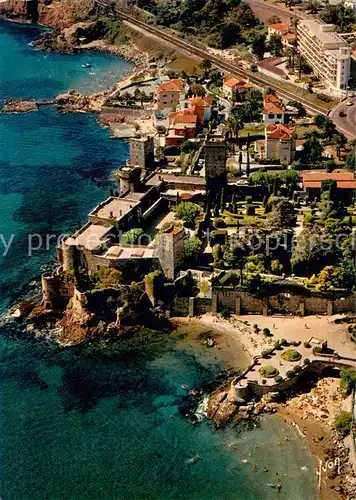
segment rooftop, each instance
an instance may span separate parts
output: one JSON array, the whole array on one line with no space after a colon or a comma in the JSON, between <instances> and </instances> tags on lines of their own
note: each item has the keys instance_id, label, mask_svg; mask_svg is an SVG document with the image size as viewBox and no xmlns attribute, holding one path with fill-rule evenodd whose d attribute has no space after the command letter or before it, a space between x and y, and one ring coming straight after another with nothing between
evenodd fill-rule
<instances>
[{"instance_id":1,"label":"rooftop","mask_svg":"<svg viewBox=\"0 0 356 500\"><path fill-rule=\"evenodd\" d=\"M268 139L288 140L292 139L293 132L291 127L289 125L279 124L268 124L270 125L266 125L266 135Z\"/></svg>"},{"instance_id":2,"label":"rooftop","mask_svg":"<svg viewBox=\"0 0 356 500\"><path fill-rule=\"evenodd\" d=\"M77 246L81 246L88 250L94 250L99 247L105 242L106 237L111 230L111 227L107 227L100 225L93 224L89 223L84 226L76 233L71 237L70 237L65 240L65 244L70 245Z\"/></svg>"},{"instance_id":3,"label":"rooftop","mask_svg":"<svg viewBox=\"0 0 356 500\"><path fill-rule=\"evenodd\" d=\"M286 74L281 68L277 67L277 65L283 62L283 58L270 57L272 58L267 58L257 63L257 66L261 68L269 71L277 75L285 78Z\"/></svg>"},{"instance_id":4,"label":"rooftop","mask_svg":"<svg viewBox=\"0 0 356 500\"><path fill-rule=\"evenodd\" d=\"M278 23L270 25L267 27L270 28L276 31L294 31L294 30L293 26L288 25L281 23Z\"/></svg>"},{"instance_id":5,"label":"rooftop","mask_svg":"<svg viewBox=\"0 0 356 500\"><path fill-rule=\"evenodd\" d=\"M277 96L272 94L266 94L264 97L264 113L271 114L281 114L285 113L285 110L281 102Z\"/></svg>"},{"instance_id":6,"label":"rooftop","mask_svg":"<svg viewBox=\"0 0 356 500\"><path fill-rule=\"evenodd\" d=\"M320 188L323 181L328 180L335 180L338 188L345 189L356 189L356 180L355 175L351 172L334 172L330 173L314 171L302 174L302 178L303 184L305 188Z\"/></svg>"},{"instance_id":7,"label":"rooftop","mask_svg":"<svg viewBox=\"0 0 356 500\"><path fill-rule=\"evenodd\" d=\"M149 258L151 259L155 257L155 249L153 248L138 246L112 245L108 250L104 256L105 258L114 259L126 259Z\"/></svg>"},{"instance_id":8,"label":"rooftop","mask_svg":"<svg viewBox=\"0 0 356 500\"><path fill-rule=\"evenodd\" d=\"M118 219L130 211L138 202L137 200L130 200L130 194L128 197L122 198L111 197L96 207L90 215L94 215L101 218L106 219Z\"/></svg>"},{"instance_id":9,"label":"rooftop","mask_svg":"<svg viewBox=\"0 0 356 500\"><path fill-rule=\"evenodd\" d=\"M181 92L184 88L184 80L180 78L176 79L172 79L166 82L161 82L163 83L159 84L157 90L162 92L166 91L171 92Z\"/></svg>"},{"instance_id":10,"label":"rooftop","mask_svg":"<svg viewBox=\"0 0 356 500\"><path fill-rule=\"evenodd\" d=\"M307 19L300 20L298 25L299 29L304 27L310 31L315 36L324 44L340 44L340 46L347 46L347 43L336 33L334 24L326 24L319 22L315 20Z\"/></svg>"},{"instance_id":11,"label":"rooftop","mask_svg":"<svg viewBox=\"0 0 356 500\"><path fill-rule=\"evenodd\" d=\"M231 88L239 87L241 88L246 87L250 87L250 86L247 82L243 80L239 80L233 77L229 78L224 81L224 85Z\"/></svg>"},{"instance_id":12,"label":"rooftop","mask_svg":"<svg viewBox=\"0 0 356 500\"><path fill-rule=\"evenodd\" d=\"M205 187L206 182L204 178L199 176L187 175L163 174L157 173L151 178L147 181L147 185L158 186L161 182L165 182L173 184L179 184L196 185L200 187L203 186Z\"/></svg>"}]
</instances>

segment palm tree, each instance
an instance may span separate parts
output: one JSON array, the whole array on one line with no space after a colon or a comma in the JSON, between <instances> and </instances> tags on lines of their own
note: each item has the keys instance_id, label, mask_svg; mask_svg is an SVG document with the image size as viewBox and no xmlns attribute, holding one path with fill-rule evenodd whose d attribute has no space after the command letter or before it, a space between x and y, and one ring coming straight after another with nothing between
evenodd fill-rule
<instances>
[{"instance_id":1,"label":"palm tree","mask_svg":"<svg viewBox=\"0 0 356 500\"><path fill-rule=\"evenodd\" d=\"M200 67L204 70L204 74L205 78L206 78L209 71L211 70L212 66L212 62L208 59L203 59L200 64Z\"/></svg>"}]
</instances>

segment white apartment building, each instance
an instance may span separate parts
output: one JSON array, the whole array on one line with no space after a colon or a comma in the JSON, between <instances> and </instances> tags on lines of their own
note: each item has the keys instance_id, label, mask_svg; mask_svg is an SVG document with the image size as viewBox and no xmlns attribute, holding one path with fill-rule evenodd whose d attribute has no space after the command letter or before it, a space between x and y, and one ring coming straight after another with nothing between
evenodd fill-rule
<instances>
[{"instance_id":1,"label":"white apartment building","mask_svg":"<svg viewBox=\"0 0 356 500\"><path fill-rule=\"evenodd\" d=\"M335 31L335 26L331 24L325 24L312 20L301 20L298 24L297 37L299 50L311 66L315 74L321 78L331 92L339 94L346 90L350 76L350 68L351 62L350 55L350 47Z\"/></svg>"}]
</instances>

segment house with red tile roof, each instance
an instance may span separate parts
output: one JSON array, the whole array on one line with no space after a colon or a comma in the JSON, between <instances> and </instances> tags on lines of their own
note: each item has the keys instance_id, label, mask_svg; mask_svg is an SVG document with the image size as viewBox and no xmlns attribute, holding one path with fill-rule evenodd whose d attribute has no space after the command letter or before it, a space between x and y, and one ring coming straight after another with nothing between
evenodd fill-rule
<instances>
[{"instance_id":1,"label":"house with red tile roof","mask_svg":"<svg viewBox=\"0 0 356 500\"><path fill-rule=\"evenodd\" d=\"M265 139L263 140L256 141L255 146L255 151L261 159L272 160L278 160L284 164L291 163L295 157L295 140L292 127L290 125L278 124L270 124L265 126Z\"/></svg>"},{"instance_id":2,"label":"house with red tile roof","mask_svg":"<svg viewBox=\"0 0 356 500\"><path fill-rule=\"evenodd\" d=\"M198 123L202 124L210 120L211 116L213 99L212 96L206 96L204 97L193 97L186 99L182 99L179 104L179 110L184 111L189 111L198 116Z\"/></svg>"},{"instance_id":3,"label":"house with red tile roof","mask_svg":"<svg viewBox=\"0 0 356 500\"><path fill-rule=\"evenodd\" d=\"M227 98L232 100L245 101L246 91L253 86L247 82L233 77L229 77L224 80L223 87L223 95Z\"/></svg>"},{"instance_id":4,"label":"house with red tile roof","mask_svg":"<svg viewBox=\"0 0 356 500\"><path fill-rule=\"evenodd\" d=\"M263 104L263 116L265 125L274 124L287 124L290 119L290 113L286 111L285 107L277 96L273 94L265 94Z\"/></svg>"},{"instance_id":5,"label":"house with red tile roof","mask_svg":"<svg viewBox=\"0 0 356 500\"><path fill-rule=\"evenodd\" d=\"M191 108L180 112L171 113L170 118L170 127L168 133L166 137L166 145L170 145L179 146L184 142L189 139L196 137L196 133L198 120L198 116L194 113L194 109Z\"/></svg>"},{"instance_id":6,"label":"house with red tile roof","mask_svg":"<svg viewBox=\"0 0 356 500\"><path fill-rule=\"evenodd\" d=\"M282 44L285 49L294 47L296 45L297 37L296 33L287 33L283 35L282 36Z\"/></svg>"},{"instance_id":7,"label":"house with red tile roof","mask_svg":"<svg viewBox=\"0 0 356 500\"><path fill-rule=\"evenodd\" d=\"M342 172L334 172L330 173L317 171L302 173L302 182L303 188L308 194L308 198L312 200L320 197L323 181L332 180L336 182L336 187L339 198L347 202L351 202L356 196L356 174L352 172L340 171Z\"/></svg>"},{"instance_id":8,"label":"house with red tile roof","mask_svg":"<svg viewBox=\"0 0 356 500\"><path fill-rule=\"evenodd\" d=\"M295 29L293 26L281 23L275 23L277 24L272 24L268 26L268 35L269 37L274 34L274 35L278 35L282 37L284 35L290 33L295 33Z\"/></svg>"},{"instance_id":9,"label":"house with red tile roof","mask_svg":"<svg viewBox=\"0 0 356 500\"><path fill-rule=\"evenodd\" d=\"M180 99L184 98L185 94L185 83L184 79L179 78L161 82L157 87L155 93L155 107L157 111L170 110L174 109L178 106Z\"/></svg>"}]
</instances>

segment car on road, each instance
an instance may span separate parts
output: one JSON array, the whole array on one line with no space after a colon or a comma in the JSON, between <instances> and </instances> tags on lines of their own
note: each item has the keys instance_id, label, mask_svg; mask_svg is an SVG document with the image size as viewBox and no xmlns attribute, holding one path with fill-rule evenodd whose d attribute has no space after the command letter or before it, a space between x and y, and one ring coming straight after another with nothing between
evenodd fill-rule
<instances>
[{"instance_id":1,"label":"car on road","mask_svg":"<svg viewBox=\"0 0 356 500\"><path fill-rule=\"evenodd\" d=\"M354 96L355 98L355 93L354 92L350 92L349 95L349 97L353 98Z\"/></svg>"},{"instance_id":2,"label":"car on road","mask_svg":"<svg viewBox=\"0 0 356 500\"><path fill-rule=\"evenodd\" d=\"M351 101L349 101L345 104L348 106L353 106L354 103Z\"/></svg>"}]
</instances>

